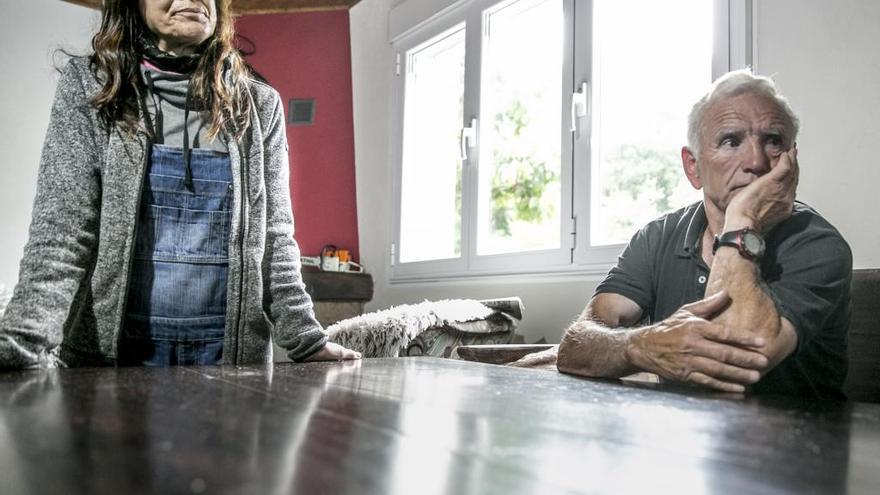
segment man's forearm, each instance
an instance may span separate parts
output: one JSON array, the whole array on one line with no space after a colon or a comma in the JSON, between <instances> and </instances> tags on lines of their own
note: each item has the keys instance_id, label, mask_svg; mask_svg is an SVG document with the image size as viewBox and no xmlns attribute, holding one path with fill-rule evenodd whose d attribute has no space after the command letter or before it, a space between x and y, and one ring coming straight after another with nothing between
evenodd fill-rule
<instances>
[{"instance_id":1,"label":"man's forearm","mask_svg":"<svg viewBox=\"0 0 880 495\"><path fill-rule=\"evenodd\" d=\"M772 299L769 295L755 263L743 257L733 248L720 248L715 256L706 291L706 297L723 290L728 293L732 301L729 307L716 317L714 321L723 325L735 327L749 332L765 339L766 344L759 351L769 359L771 368L794 350L796 343L796 337L790 324L783 328L784 321L780 316Z\"/></svg>"},{"instance_id":2,"label":"man's forearm","mask_svg":"<svg viewBox=\"0 0 880 495\"><path fill-rule=\"evenodd\" d=\"M631 364L627 356L627 350L632 334L639 329L619 329L609 328L597 322L586 319L581 319L573 324L566 331L559 346L557 365L559 371L583 376L616 378L642 371Z\"/></svg>"},{"instance_id":3,"label":"man's forearm","mask_svg":"<svg viewBox=\"0 0 880 495\"><path fill-rule=\"evenodd\" d=\"M750 323L754 326L748 328L757 333L774 335L778 330L778 316L773 301L766 292L756 264L740 255L734 248L721 248L715 255L705 295L707 297L724 289L732 301L731 306L741 305L745 308L749 308L748 316L752 316ZM728 311L724 311L718 318L723 320Z\"/></svg>"},{"instance_id":4,"label":"man's forearm","mask_svg":"<svg viewBox=\"0 0 880 495\"><path fill-rule=\"evenodd\" d=\"M740 323L746 325L743 328L763 337L775 336L779 330L779 316L772 300L766 292L757 261L750 260L741 255L735 247L721 246L714 254L711 271L704 296L709 296L722 290L727 292L732 302L730 307L719 315L715 320L733 324ZM755 222L728 210L722 231L726 232L745 228L756 229Z\"/></svg>"}]
</instances>

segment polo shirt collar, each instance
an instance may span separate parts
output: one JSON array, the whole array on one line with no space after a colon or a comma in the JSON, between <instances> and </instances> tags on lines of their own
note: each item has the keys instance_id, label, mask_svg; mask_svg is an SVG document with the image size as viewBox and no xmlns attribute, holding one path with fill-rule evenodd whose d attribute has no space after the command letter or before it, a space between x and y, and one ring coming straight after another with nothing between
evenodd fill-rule
<instances>
[{"instance_id":1,"label":"polo shirt collar","mask_svg":"<svg viewBox=\"0 0 880 495\"><path fill-rule=\"evenodd\" d=\"M694 253L698 253L701 238L707 226L707 220L704 208L703 202L701 201L691 206L695 209L690 216L682 245L678 248L677 255L680 257L692 257Z\"/></svg>"}]
</instances>

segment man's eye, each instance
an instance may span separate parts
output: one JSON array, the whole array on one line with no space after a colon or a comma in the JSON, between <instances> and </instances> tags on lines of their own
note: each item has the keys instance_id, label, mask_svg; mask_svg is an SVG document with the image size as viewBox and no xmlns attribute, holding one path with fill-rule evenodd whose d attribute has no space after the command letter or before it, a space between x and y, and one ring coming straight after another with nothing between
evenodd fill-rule
<instances>
[{"instance_id":1,"label":"man's eye","mask_svg":"<svg viewBox=\"0 0 880 495\"><path fill-rule=\"evenodd\" d=\"M766 143L772 146L782 146L783 144L783 140L781 136L769 136Z\"/></svg>"},{"instance_id":2,"label":"man's eye","mask_svg":"<svg viewBox=\"0 0 880 495\"><path fill-rule=\"evenodd\" d=\"M740 140L738 138L734 137L725 137L719 143L721 147L735 147L739 145L740 144Z\"/></svg>"}]
</instances>

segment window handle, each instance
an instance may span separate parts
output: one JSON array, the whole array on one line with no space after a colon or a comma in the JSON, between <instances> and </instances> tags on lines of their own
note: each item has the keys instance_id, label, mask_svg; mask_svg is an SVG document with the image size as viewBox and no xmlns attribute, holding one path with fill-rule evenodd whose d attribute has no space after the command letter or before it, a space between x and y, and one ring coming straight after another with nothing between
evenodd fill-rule
<instances>
[{"instance_id":1,"label":"window handle","mask_svg":"<svg viewBox=\"0 0 880 495\"><path fill-rule=\"evenodd\" d=\"M468 160L467 149L472 148L476 146L477 137L476 133L477 123L477 118L472 118L469 126L463 127L460 132L460 143L461 161Z\"/></svg>"},{"instance_id":2,"label":"window handle","mask_svg":"<svg viewBox=\"0 0 880 495\"><path fill-rule=\"evenodd\" d=\"M590 101L589 94L590 87L586 81L581 84L580 90L572 94L570 111L571 113L571 126L569 130L572 132L577 132L577 128L578 120L588 114Z\"/></svg>"}]
</instances>

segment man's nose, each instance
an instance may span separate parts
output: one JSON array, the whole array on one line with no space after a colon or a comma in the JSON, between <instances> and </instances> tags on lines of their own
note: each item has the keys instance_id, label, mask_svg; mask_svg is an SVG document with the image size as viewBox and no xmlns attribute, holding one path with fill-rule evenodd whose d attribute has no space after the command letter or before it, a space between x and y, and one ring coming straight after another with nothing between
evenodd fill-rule
<instances>
[{"instance_id":1,"label":"man's nose","mask_svg":"<svg viewBox=\"0 0 880 495\"><path fill-rule=\"evenodd\" d=\"M761 142L757 139L749 139L749 144L747 148L748 155L745 162L745 171L760 176L770 171L771 158L768 154Z\"/></svg>"}]
</instances>

